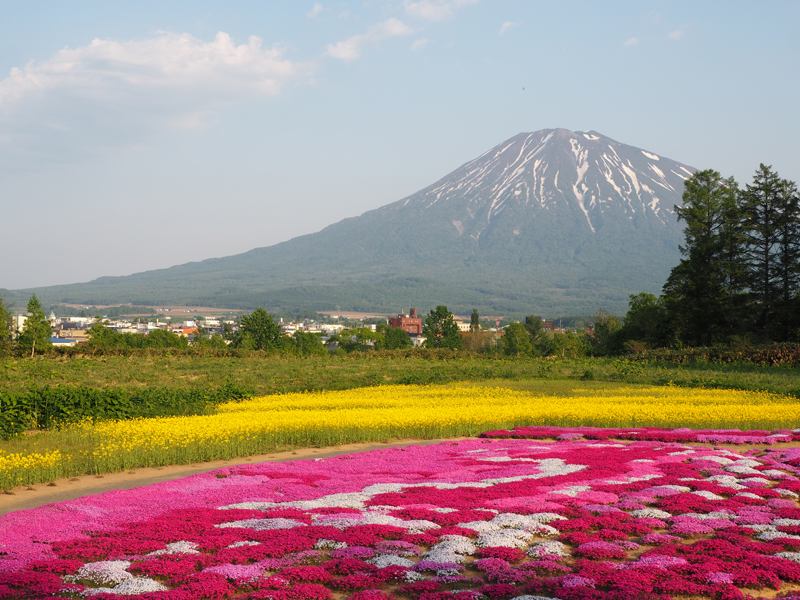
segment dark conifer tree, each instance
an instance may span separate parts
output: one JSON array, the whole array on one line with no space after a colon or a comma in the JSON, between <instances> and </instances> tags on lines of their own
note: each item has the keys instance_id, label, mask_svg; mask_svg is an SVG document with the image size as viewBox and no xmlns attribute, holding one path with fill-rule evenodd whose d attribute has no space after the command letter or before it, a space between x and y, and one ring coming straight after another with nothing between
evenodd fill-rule
<instances>
[{"instance_id":1,"label":"dark conifer tree","mask_svg":"<svg viewBox=\"0 0 800 600\"><path fill-rule=\"evenodd\" d=\"M772 336L777 339L784 340L797 339L800 322L800 300L797 295L800 290L800 201L796 184L787 180L781 180L779 187L779 205L780 213L777 237L778 254L779 286L776 310L776 321L779 326Z\"/></svg>"},{"instance_id":2,"label":"dark conifer tree","mask_svg":"<svg viewBox=\"0 0 800 600\"><path fill-rule=\"evenodd\" d=\"M752 184L748 184L741 194L741 202L745 242L744 264L751 296L755 302L756 324L764 342L770 342L773 338L772 324L779 301L781 271L780 266L780 231L783 212L781 200L781 180L771 168L762 163L757 170Z\"/></svg>"},{"instance_id":3,"label":"dark conifer tree","mask_svg":"<svg viewBox=\"0 0 800 600\"><path fill-rule=\"evenodd\" d=\"M685 223L685 244L680 249L685 258L673 269L664 288L665 302L671 324L677 337L689 343L709 345L731 335L734 309L742 286L739 270L741 247L741 238L736 190L736 183L731 179L725 179L715 170L705 170L696 173L686 181L682 206L674 207L679 220Z\"/></svg>"}]
</instances>

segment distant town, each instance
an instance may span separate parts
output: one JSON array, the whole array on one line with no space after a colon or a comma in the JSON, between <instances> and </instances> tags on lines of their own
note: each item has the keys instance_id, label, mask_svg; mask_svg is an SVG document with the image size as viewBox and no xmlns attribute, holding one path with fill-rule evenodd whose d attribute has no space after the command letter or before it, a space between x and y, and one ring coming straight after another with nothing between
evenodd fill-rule
<instances>
[{"instance_id":1,"label":"distant town","mask_svg":"<svg viewBox=\"0 0 800 600\"><path fill-rule=\"evenodd\" d=\"M50 341L54 347L69 347L89 342L91 327L98 324L122 334L137 334L145 336L156 330L165 331L187 339L190 344L199 336L221 335L228 343L238 330L240 325L238 317L215 315L194 315L192 309L162 308L157 316L113 318L102 314L102 309L94 316L57 315L51 310L47 320L53 333ZM307 318L287 321L279 317L278 322L282 334L290 338L298 332L318 334L325 343L332 336L351 329L362 328L376 331L380 323L405 331L417 347L421 346L426 338L422 335L423 321L416 308L411 308L408 313L400 313L395 316L386 318L372 317L352 318L342 314L320 314L318 319ZM505 320L495 319L494 326L487 326L485 318L481 331L496 334L497 339L503 335ZM23 331L28 314L17 314L12 317L12 335L18 335ZM573 330L559 326L558 321L542 320L542 327L546 332L563 333ZM455 323L461 333L471 332L471 321L456 317ZM82 306L83 311L98 312L98 307ZM163 312L174 312L175 316L165 316ZM184 311L190 319L180 315L180 311Z\"/></svg>"}]
</instances>

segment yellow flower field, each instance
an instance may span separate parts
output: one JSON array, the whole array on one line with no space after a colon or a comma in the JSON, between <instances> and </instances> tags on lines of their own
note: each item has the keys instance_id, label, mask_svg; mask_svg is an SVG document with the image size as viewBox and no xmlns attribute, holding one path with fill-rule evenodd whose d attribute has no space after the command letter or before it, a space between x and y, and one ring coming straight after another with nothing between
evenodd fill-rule
<instances>
[{"instance_id":1,"label":"yellow flower field","mask_svg":"<svg viewBox=\"0 0 800 600\"><path fill-rule=\"evenodd\" d=\"M645 426L705 429L771 429L799 427L797 399L764 393L663 387L616 387L605 390L573 390L573 396L559 396L495 387L458 384L442 386L387 386L338 391L276 395L223 404L214 415L81 423L61 432L73 450L55 449L25 456L0 453L0 486L5 488L20 483L85 472L99 473L145 466L176 464L270 452L278 448L305 446L327 446L345 443L383 441L395 438L422 438L473 436L487 430L536 425L619 427Z\"/></svg>"}]
</instances>

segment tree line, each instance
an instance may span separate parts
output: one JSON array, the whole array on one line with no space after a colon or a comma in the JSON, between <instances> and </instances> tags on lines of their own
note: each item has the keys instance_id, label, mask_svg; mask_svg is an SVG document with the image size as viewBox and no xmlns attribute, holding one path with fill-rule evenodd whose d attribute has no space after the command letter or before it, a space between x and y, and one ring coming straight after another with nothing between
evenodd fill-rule
<instances>
[{"instance_id":1,"label":"tree line","mask_svg":"<svg viewBox=\"0 0 800 600\"><path fill-rule=\"evenodd\" d=\"M645 293L633 296L625 324L628 341L635 340L650 346L671 347L741 343L800 342L800 199L796 182L783 179L769 166L760 164L751 182L742 187L732 178L725 178L714 170L699 171L686 181L682 206L675 207L678 219L685 224L685 242L680 248L683 258L670 274L659 298Z\"/></svg>"}]
</instances>

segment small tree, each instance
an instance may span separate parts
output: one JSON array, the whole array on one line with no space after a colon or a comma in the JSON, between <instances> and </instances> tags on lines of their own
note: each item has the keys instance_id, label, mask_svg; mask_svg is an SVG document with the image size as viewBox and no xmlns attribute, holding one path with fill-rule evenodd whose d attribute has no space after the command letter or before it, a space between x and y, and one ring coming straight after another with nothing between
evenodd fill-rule
<instances>
[{"instance_id":1,"label":"small tree","mask_svg":"<svg viewBox=\"0 0 800 600\"><path fill-rule=\"evenodd\" d=\"M510 324L505 328L505 332L502 339L502 348L505 355L518 357L523 356L530 356L533 352L533 348L527 330L521 323L516 322Z\"/></svg>"},{"instance_id":2,"label":"small tree","mask_svg":"<svg viewBox=\"0 0 800 600\"><path fill-rule=\"evenodd\" d=\"M259 308L251 314L241 316L239 332L234 341L234 347L249 350L262 350L278 348L282 347L284 338L279 325L275 323L271 315L264 308Z\"/></svg>"},{"instance_id":3,"label":"small tree","mask_svg":"<svg viewBox=\"0 0 800 600\"><path fill-rule=\"evenodd\" d=\"M30 350L32 358L38 349L42 353L53 346L50 340L52 333L51 328L41 304L34 293L30 299L27 306L28 315L19 338L18 343L19 348L25 352Z\"/></svg>"},{"instance_id":4,"label":"small tree","mask_svg":"<svg viewBox=\"0 0 800 600\"><path fill-rule=\"evenodd\" d=\"M624 337L626 341L634 341L643 342L649 346L660 346L665 342L665 335L667 314L663 299L648 293L643 292L636 295L630 295L629 308L624 320Z\"/></svg>"},{"instance_id":5,"label":"small tree","mask_svg":"<svg viewBox=\"0 0 800 600\"><path fill-rule=\"evenodd\" d=\"M292 339L295 353L300 356L324 355L328 353L321 339L321 335L314 333L302 331L296 331Z\"/></svg>"},{"instance_id":6,"label":"small tree","mask_svg":"<svg viewBox=\"0 0 800 600\"><path fill-rule=\"evenodd\" d=\"M1 296L0 298L0 357L5 356L11 353L13 340L12 339L12 317L11 312L4 302Z\"/></svg>"},{"instance_id":7,"label":"small tree","mask_svg":"<svg viewBox=\"0 0 800 600\"><path fill-rule=\"evenodd\" d=\"M622 354L624 341L622 327L618 319L614 316L609 314L604 311L600 311L594 318L594 331L589 341L591 346L592 354L599 356Z\"/></svg>"},{"instance_id":8,"label":"small tree","mask_svg":"<svg viewBox=\"0 0 800 600\"><path fill-rule=\"evenodd\" d=\"M553 352L552 341L543 328L542 320L536 316L532 315L525 318L525 329L528 335L531 345L534 356L545 356Z\"/></svg>"},{"instance_id":9,"label":"small tree","mask_svg":"<svg viewBox=\"0 0 800 600\"><path fill-rule=\"evenodd\" d=\"M436 309L428 314L424 323L422 333L425 337L424 346L430 348L441 348L462 349L463 343L458 326L454 320L453 314L443 305L438 305Z\"/></svg>"},{"instance_id":10,"label":"small tree","mask_svg":"<svg viewBox=\"0 0 800 600\"><path fill-rule=\"evenodd\" d=\"M413 343L408 333L404 330L400 328L387 327L382 331L383 339L379 341L378 346L379 349L401 349L413 346Z\"/></svg>"}]
</instances>

